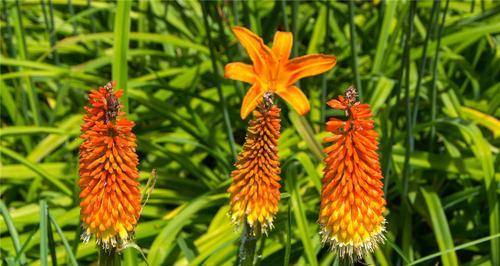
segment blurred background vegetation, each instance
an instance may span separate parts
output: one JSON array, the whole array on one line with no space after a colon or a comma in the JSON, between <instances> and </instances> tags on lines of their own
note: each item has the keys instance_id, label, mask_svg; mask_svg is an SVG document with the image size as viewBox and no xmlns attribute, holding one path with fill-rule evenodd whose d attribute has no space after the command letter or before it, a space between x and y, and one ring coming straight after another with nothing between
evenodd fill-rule
<instances>
[{"instance_id":1,"label":"blurred background vegetation","mask_svg":"<svg viewBox=\"0 0 500 266\"><path fill-rule=\"evenodd\" d=\"M274 229L257 243L257 265L330 265L339 263L334 253L320 244L317 221L322 170L322 143L324 123L329 116L343 115L326 109L326 101L343 93L351 83L361 91L361 101L371 104L380 136L380 149L387 202L387 242L365 259L369 265L500 265L499 175L500 111L500 1L391 1L317 2L231 1L161 1L146 0L117 2L89 0L1 0L1 91L0 252L3 265L91 264L97 261L96 245L80 243L78 188L76 184L80 125L89 90L115 79L127 91L124 101L136 126L142 185L146 184L152 168L158 169L158 180L136 230L136 241L150 265L234 265L240 237L228 218L228 197L226 193L234 160L244 140L247 123L239 118L239 107L249 85L222 79L223 67L228 62L249 60L230 32L230 26L243 25L262 36L268 44L276 30L294 31L293 56L309 53L324 53L337 55L337 67L323 75L302 80L300 86L311 102L311 112L302 118L282 103L282 134L279 147L282 164L282 198ZM123 254L125 265L146 265L137 249L129 248Z\"/></svg>"}]
</instances>

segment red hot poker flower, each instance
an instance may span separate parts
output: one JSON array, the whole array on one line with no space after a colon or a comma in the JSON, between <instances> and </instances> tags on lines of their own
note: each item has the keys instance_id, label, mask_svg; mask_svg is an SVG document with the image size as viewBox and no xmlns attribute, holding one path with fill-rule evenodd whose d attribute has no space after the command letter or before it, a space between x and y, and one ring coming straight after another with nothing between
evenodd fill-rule
<instances>
[{"instance_id":1,"label":"red hot poker flower","mask_svg":"<svg viewBox=\"0 0 500 266\"><path fill-rule=\"evenodd\" d=\"M114 82L92 91L89 96L90 106L85 108L86 114L83 119L84 123L81 127L83 142L80 147L79 184L81 190L80 197L81 217L84 230L82 234L82 239L87 242L93 234L96 238L97 243L105 249L117 247L127 242L131 237L140 215L141 208L137 166L139 161L136 152L136 138L132 131L134 123L125 117L125 113L119 110L123 107L118 103L123 91L113 92Z\"/></svg>"},{"instance_id":2,"label":"red hot poker flower","mask_svg":"<svg viewBox=\"0 0 500 266\"><path fill-rule=\"evenodd\" d=\"M377 134L375 130L371 112L368 104L361 104L356 101L356 90L350 86L346 93L346 97L339 96L338 100L332 100L328 102L329 106L335 109L345 110L348 119L344 121L332 117L327 123L326 130L333 133L333 136L327 137L323 141L333 144L324 150L327 154L325 164L319 221L322 228L321 233L323 242L328 243L340 253L341 257L347 255L352 259L354 254L359 259L365 254L371 252L385 239L383 235L385 220L383 214L386 203L382 189L383 185L381 181L382 177L377 151L378 147Z\"/></svg>"},{"instance_id":3,"label":"red hot poker flower","mask_svg":"<svg viewBox=\"0 0 500 266\"><path fill-rule=\"evenodd\" d=\"M253 113L254 117L249 123L248 131L243 149L239 155L235 164L236 168L232 173L233 182L227 192L230 192L230 212L232 221L238 225L242 222L247 222L253 230L254 233L260 231L266 233L268 229L272 227L273 219L278 209L278 204L280 197L280 165L277 146L280 133L280 110L277 106L272 104L269 94L264 94L264 100Z\"/></svg>"}]
</instances>

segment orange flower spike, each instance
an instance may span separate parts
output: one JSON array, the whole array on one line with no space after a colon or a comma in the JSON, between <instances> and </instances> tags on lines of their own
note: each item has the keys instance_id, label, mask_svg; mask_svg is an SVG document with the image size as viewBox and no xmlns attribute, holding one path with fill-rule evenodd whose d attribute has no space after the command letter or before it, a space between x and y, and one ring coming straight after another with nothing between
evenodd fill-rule
<instances>
[{"instance_id":1,"label":"orange flower spike","mask_svg":"<svg viewBox=\"0 0 500 266\"><path fill-rule=\"evenodd\" d=\"M308 55L289 60L293 41L292 33L279 31L275 33L272 49L265 45L262 39L246 28L240 27L235 27L232 29L237 39L245 49L254 66L239 62L230 63L225 66L225 77L228 78L245 82L252 84L243 101L240 114L243 119L259 104L265 92L272 92L277 94L293 107L301 116L308 112L310 108L308 100L301 90L294 85L299 79L320 74L329 70L335 66L336 60L335 56L323 55Z\"/></svg>"},{"instance_id":2,"label":"orange flower spike","mask_svg":"<svg viewBox=\"0 0 500 266\"><path fill-rule=\"evenodd\" d=\"M230 194L230 210L231 220L238 225L243 222L247 222L256 234L259 230L265 234L268 229L272 228L273 219L278 209L278 204L280 197L280 165L277 146L280 133L280 110L277 106L272 104L271 94L264 94L264 100L253 113L254 118L250 120L245 143L242 150L237 159L236 168L231 174L233 180L231 185L228 190Z\"/></svg>"},{"instance_id":3,"label":"orange flower spike","mask_svg":"<svg viewBox=\"0 0 500 266\"><path fill-rule=\"evenodd\" d=\"M323 141L333 144L324 150L326 155L321 201L319 222L322 228L321 233L323 242L328 243L340 253L341 257L348 256L352 261L354 254L358 260L365 254L374 250L385 238L383 234L385 230L385 219L383 215L386 203L383 192L382 175L377 152L378 146L377 133L374 129L374 124L369 105L356 102L356 90L351 86L346 93L346 97L341 96L336 100L329 101L328 105L335 109L344 110L347 116L346 122L336 118L331 118L326 124L326 130L333 133L333 136L326 137Z\"/></svg>"},{"instance_id":4,"label":"orange flower spike","mask_svg":"<svg viewBox=\"0 0 500 266\"><path fill-rule=\"evenodd\" d=\"M81 218L83 227L82 240L88 241L93 234L96 238L97 243L105 249L109 249L120 246L127 242L131 237L140 215L141 208L137 166L139 161L136 152L136 138L132 131L134 123L126 118L124 112L119 111L122 107L119 102L122 92L121 90L113 92L116 81L92 91L89 96L90 106L85 107L86 113L83 119L84 123L81 127L83 142L80 147L79 174Z\"/></svg>"}]
</instances>

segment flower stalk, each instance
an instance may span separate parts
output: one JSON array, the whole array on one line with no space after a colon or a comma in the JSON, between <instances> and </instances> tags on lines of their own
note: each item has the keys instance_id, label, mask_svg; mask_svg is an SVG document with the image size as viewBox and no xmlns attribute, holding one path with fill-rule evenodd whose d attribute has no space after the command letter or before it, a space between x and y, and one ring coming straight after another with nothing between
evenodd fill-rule
<instances>
[{"instance_id":1,"label":"flower stalk","mask_svg":"<svg viewBox=\"0 0 500 266\"><path fill-rule=\"evenodd\" d=\"M121 265L121 261L119 255L119 254L115 248L110 249L106 249L101 246L99 249L98 265L101 266L117 266Z\"/></svg>"},{"instance_id":2,"label":"flower stalk","mask_svg":"<svg viewBox=\"0 0 500 266\"><path fill-rule=\"evenodd\" d=\"M259 230L255 231L246 221L244 225L240 240L241 240L240 249L238 256L238 266L252 266L254 265L257 242L261 235ZM260 226L258 223L256 226Z\"/></svg>"}]
</instances>

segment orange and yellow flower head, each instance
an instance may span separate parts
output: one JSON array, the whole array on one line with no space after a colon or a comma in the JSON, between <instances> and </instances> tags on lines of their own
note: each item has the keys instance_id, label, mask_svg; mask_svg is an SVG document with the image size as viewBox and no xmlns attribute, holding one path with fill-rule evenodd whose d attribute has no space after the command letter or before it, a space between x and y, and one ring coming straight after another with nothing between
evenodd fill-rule
<instances>
[{"instance_id":1,"label":"orange and yellow flower head","mask_svg":"<svg viewBox=\"0 0 500 266\"><path fill-rule=\"evenodd\" d=\"M277 146L280 133L280 110L277 106L272 104L271 100L266 95L266 98L253 113L253 118L249 123L246 139L241 152L238 157L236 164L236 168L232 173L232 183L228 190L230 194L230 213L232 221L239 226L243 222L248 223L255 233L260 231L266 233L268 229L272 228L273 219L278 209L278 203L280 199L280 165Z\"/></svg>"},{"instance_id":2,"label":"orange and yellow flower head","mask_svg":"<svg viewBox=\"0 0 500 266\"><path fill-rule=\"evenodd\" d=\"M132 131L134 123L126 118L119 101L122 94L121 90L113 92L114 83L108 83L107 85L91 92L89 96L90 106L85 107L86 113L84 117L84 123L81 127L83 142L80 147L79 176L81 217L83 229L82 239L87 242L93 234L96 238L97 243L106 249L117 247L127 242L131 237L140 215L141 208L137 166L139 161L136 152L136 138Z\"/></svg>"},{"instance_id":3,"label":"orange and yellow flower head","mask_svg":"<svg viewBox=\"0 0 500 266\"><path fill-rule=\"evenodd\" d=\"M262 100L263 96L266 92L271 92L277 94L289 104L302 116L309 111L310 107L308 100L302 91L294 85L301 78L317 75L329 70L335 66L336 60L335 56L325 55L309 55L298 57L293 59L289 59L293 41L292 33L288 32L276 32L273 43L272 48L267 47L261 38L246 28L240 27L233 27L233 32L241 44L245 49L253 64L251 65L239 62L230 63L225 66L225 77L228 78L241 81L252 84L243 101L240 114L244 120L249 113L253 111Z\"/></svg>"},{"instance_id":4,"label":"orange and yellow flower head","mask_svg":"<svg viewBox=\"0 0 500 266\"><path fill-rule=\"evenodd\" d=\"M325 164L319 221L322 228L321 233L323 242L328 243L343 257L347 256L351 259L355 258L360 259L367 253L373 251L380 243L384 241L385 219L383 215L386 203L383 192L382 176L379 162L377 133L374 129L374 121L368 104L361 104L356 101L356 90L350 86L346 93L346 97L340 96L335 100L328 101L328 105L332 108L345 111L347 117L346 121L335 118L330 118L326 125L326 130L334 134L333 136L325 137L324 141L332 144L324 150L327 154Z\"/></svg>"}]
</instances>

